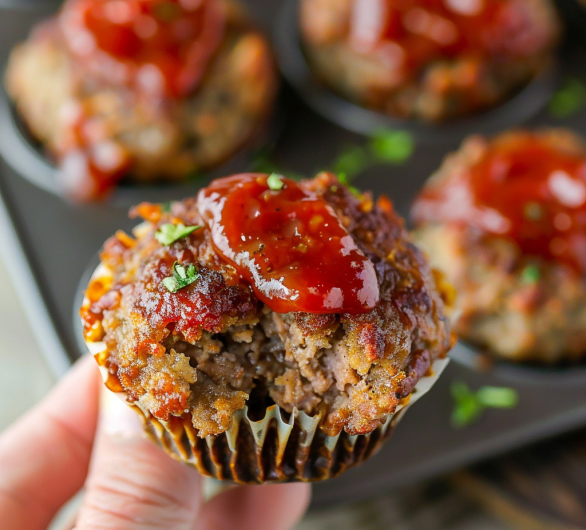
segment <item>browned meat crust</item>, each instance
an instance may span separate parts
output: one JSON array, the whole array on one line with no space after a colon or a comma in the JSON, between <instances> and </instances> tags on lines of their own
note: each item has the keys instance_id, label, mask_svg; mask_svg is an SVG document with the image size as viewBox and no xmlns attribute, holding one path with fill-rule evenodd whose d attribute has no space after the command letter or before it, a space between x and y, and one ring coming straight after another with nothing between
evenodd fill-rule
<instances>
[{"instance_id":1,"label":"browned meat crust","mask_svg":"<svg viewBox=\"0 0 586 530\"><path fill-rule=\"evenodd\" d=\"M203 224L194 198L175 203L167 214L159 206L143 204L134 211L150 222L135 230L136 240L121 233L107 241L102 256L103 263L114 272L111 286L97 280L90 285L82 314L87 340L105 342L108 348L97 360L111 371L110 387L124 390L132 401L137 401L160 419L189 415L200 436L216 435L229 429L232 414L247 404L253 413L271 400L290 413L295 407L310 414L325 413L321 428L332 436L344 429L351 434L365 434L375 429L411 391L415 383L429 370L432 361L445 356L453 341L434 278L420 251L409 242L402 221L395 213L389 200L383 197L375 203L368 194L357 199L330 174L320 174L316 179L302 182L302 186L320 194L333 207L359 247L376 266L382 301L376 309L364 315L337 314L321 315L301 313L275 314L256 299L251 288L214 251L207 228L165 248L154 239L154 231L163 223ZM175 261L195 264L202 276L196 283L172 295L161 284Z\"/></svg>"},{"instance_id":2,"label":"browned meat crust","mask_svg":"<svg viewBox=\"0 0 586 530\"><path fill-rule=\"evenodd\" d=\"M12 52L6 76L6 86L21 115L35 137L42 142L51 157L59 152L59 147L68 133L63 117L72 101L79 103L88 115L92 116L94 126L107 133L107 137L133 159L130 177L141 182L161 179L182 180L202 170L221 164L261 132L270 115L276 95L277 75L268 42L250 23L249 19L236 2L226 0L227 30L222 44L210 63L201 85L193 96L185 100L169 101L162 107L159 102L137 97L127 88L105 86L79 73L52 20L38 26L29 39Z\"/></svg>"},{"instance_id":3,"label":"browned meat crust","mask_svg":"<svg viewBox=\"0 0 586 530\"><path fill-rule=\"evenodd\" d=\"M530 55L522 57L498 57L493 60L483 60L470 56L435 59L409 78L402 79L389 67L388 60L382 55L359 53L347 43L347 34L354 0L301 0L300 21L306 52L315 74L331 88L356 103L402 118L416 118L428 121L443 121L477 112L496 105L520 89L550 63L552 50L558 39L560 25L553 5L547 0L526 0L526 14L531 16L526 26L533 25L531 38L535 44Z\"/></svg>"}]
</instances>

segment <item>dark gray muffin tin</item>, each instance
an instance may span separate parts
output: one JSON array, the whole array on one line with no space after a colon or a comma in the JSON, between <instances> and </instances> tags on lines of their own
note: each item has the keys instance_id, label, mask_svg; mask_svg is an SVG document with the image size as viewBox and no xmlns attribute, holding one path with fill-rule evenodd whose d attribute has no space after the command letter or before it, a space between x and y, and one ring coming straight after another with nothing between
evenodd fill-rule
<instances>
[{"instance_id":1,"label":"dark gray muffin tin","mask_svg":"<svg viewBox=\"0 0 586 530\"><path fill-rule=\"evenodd\" d=\"M586 371L581 366L555 369L515 366L500 362L487 366L480 354L464 345L458 345L451 355L454 360L429 394L411 409L381 453L362 466L349 471L339 478L314 486L315 507L368 497L386 489L403 487L409 484L570 429L586 424ZM14 165L18 173L4 164L0 165L0 250L38 338L40 346L57 374L61 374L82 353L75 309L79 303L79 287L102 243L118 229L130 230L136 222L128 219L126 204L153 198L153 189L127 188L125 200L93 205L75 205L23 178L25 172L30 178L46 161L24 154ZM330 123L308 108L292 93L287 93L282 106L288 120L271 156L279 167L310 175L327 167L344 146L363 143L363 137ZM379 166L368 171L355 182L359 187L390 195L400 213L405 216L414 197L427 177L438 167L446 153L456 149L461 135L476 132L473 119L459 135L449 135L439 127L435 136L420 139L414 156L403 166ZM489 410L478 423L457 431L449 424L452 405L449 389L452 381L466 381L473 389L485 385L516 387L520 397L519 406L509 411ZM16 10L0 11L0 65L4 62L11 47L25 37L31 25L41 17L40 12ZM245 0L267 32L281 31L282 27L295 24L290 15L278 16L285 2L270 0ZM581 68L586 59L586 42L570 41L560 53L559 68L563 74L586 78ZM23 137L10 109L5 102L0 120L0 145L14 157L15 141L22 143ZM586 111L564 120L553 119L541 111L526 122L531 126L568 126L586 135ZM156 195L158 201L196 193L197 185L192 185ZM530 112L521 112L506 125L513 125L535 113L535 108ZM230 168L239 171L249 169L242 166Z\"/></svg>"}]
</instances>

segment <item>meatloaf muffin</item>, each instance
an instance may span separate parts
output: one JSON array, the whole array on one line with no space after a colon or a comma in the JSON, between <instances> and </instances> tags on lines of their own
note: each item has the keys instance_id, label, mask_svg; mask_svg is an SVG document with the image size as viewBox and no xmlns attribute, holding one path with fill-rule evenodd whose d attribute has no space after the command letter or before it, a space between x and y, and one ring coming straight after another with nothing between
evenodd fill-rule
<instances>
[{"instance_id":1,"label":"meatloaf muffin","mask_svg":"<svg viewBox=\"0 0 586 530\"><path fill-rule=\"evenodd\" d=\"M6 86L24 122L60 167L60 183L67 194L81 200L100 199L124 177L143 183L157 180L184 180L201 170L221 164L261 131L271 111L276 93L277 77L267 41L252 25L240 5L230 0L205 0L192 3L176 0L68 0L56 17L37 26L27 40L12 52L6 76Z\"/></svg>"},{"instance_id":2,"label":"meatloaf muffin","mask_svg":"<svg viewBox=\"0 0 586 530\"><path fill-rule=\"evenodd\" d=\"M194 464L204 473L241 482L260 482L268 480L313 480L330 477L367 457L377 446L393 414L406 405L421 377L434 380L433 364L445 357L453 342L440 291L446 292L440 276L429 268L421 252L409 241L402 222L385 196L374 202L369 193L357 198L332 175L324 172L312 180L297 182L276 175L246 174L220 179L194 197L172 204L169 211L159 205L143 203L132 211L147 220L135 229L133 238L120 232L107 242L101 255L102 264L88 288L81 312L85 337L107 373L107 386L140 409L149 422L177 435L182 448L169 451ZM250 426L274 413L276 403L278 421L293 431L282 446L282 462L273 463L273 474L268 478L264 463L252 472L237 468L251 457L220 457L216 468L207 464L206 446L197 439L227 440L219 451L238 451L234 430L246 437L241 413L244 409ZM262 449L270 443L266 439L258 451L279 454L279 450ZM234 462L228 471L226 461Z\"/></svg>"},{"instance_id":3,"label":"meatloaf muffin","mask_svg":"<svg viewBox=\"0 0 586 530\"><path fill-rule=\"evenodd\" d=\"M305 51L315 74L331 88L356 103L402 118L414 118L437 122L477 112L497 104L523 87L549 63L552 50L558 39L559 23L553 6L549 0L305 0L301 0L300 24Z\"/></svg>"},{"instance_id":4,"label":"meatloaf muffin","mask_svg":"<svg viewBox=\"0 0 586 530\"><path fill-rule=\"evenodd\" d=\"M520 131L505 133L491 140L475 137L467 139L459 151L449 156L439 170L430 180L415 203L412 213L416 225L415 238L428 251L433 264L445 272L458 293L456 306L461 313L455 328L461 338L509 360L549 363L581 360L586 354L586 147L578 136L567 130L553 129L534 132Z\"/></svg>"}]
</instances>

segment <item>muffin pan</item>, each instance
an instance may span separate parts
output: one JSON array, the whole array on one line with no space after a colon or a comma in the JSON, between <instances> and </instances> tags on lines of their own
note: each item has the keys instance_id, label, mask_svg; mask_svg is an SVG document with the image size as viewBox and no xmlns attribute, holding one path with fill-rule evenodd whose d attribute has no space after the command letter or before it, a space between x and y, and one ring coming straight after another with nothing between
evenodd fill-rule
<instances>
[{"instance_id":1,"label":"muffin pan","mask_svg":"<svg viewBox=\"0 0 586 530\"><path fill-rule=\"evenodd\" d=\"M57 0L0 0L0 8L5 8L17 10L27 10L50 9L58 6L60 2Z\"/></svg>"},{"instance_id":2,"label":"muffin pan","mask_svg":"<svg viewBox=\"0 0 586 530\"><path fill-rule=\"evenodd\" d=\"M476 361L477 353L459 344L452 353L453 360L430 393L433 397L424 397L405 418L389 443L372 460L336 479L315 486L314 505L319 506L368 497L382 490L401 487L548 436L586 424L586 375L581 368L545 369L496 364L495 369ZM0 165L0 248L42 348L56 373L62 373L81 353L76 317L72 316L78 285L92 258L105 239L119 228L129 231L136 222L128 219L125 209L109 203L101 205L73 205L31 183L5 165ZM284 104L289 120L271 156L278 166L311 175L327 166L344 146L363 142L364 138L327 122L291 96ZM449 137L443 143L418 141L416 153L405 166L382 166L369 170L355 182L362 188L390 195L400 213L406 215L412 200L424 181L439 165L444 155L458 146L458 138ZM520 398L518 407L509 411L489 410L479 422L459 431L450 426L452 403L449 389L452 381L465 381L472 389L485 385L516 387ZM0 60L4 60L11 46L25 37L29 27L41 16L17 11L0 16ZM273 0L246 0L266 31L271 31L281 3ZM564 75L577 75L586 57L586 46L575 43L559 54L565 58L561 68ZM561 120L554 120L543 111L530 121L530 125L566 125L586 135L586 112ZM0 130L6 135L6 125L1 123Z\"/></svg>"},{"instance_id":3,"label":"muffin pan","mask_svg":"<svg viewBox=\"0 0 586 530\"><path fill-rule=\"evenodd\" d=\"M584 31L586 31L586 2L583 0L558 0L559 8L567 19L571 29L575 30L576 34L581 36L582 42L586 42Z\"/></svg>"}]
</instances>

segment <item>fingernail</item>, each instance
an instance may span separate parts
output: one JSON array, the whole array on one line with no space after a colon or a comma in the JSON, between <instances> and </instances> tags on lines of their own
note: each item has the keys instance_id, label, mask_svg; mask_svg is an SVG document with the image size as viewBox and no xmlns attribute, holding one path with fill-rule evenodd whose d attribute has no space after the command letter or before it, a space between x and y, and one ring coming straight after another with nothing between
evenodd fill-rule
<instances>
[{"instance_id":1,"label":"fingernail","mask_svg":"<svg viewBox=\"0 0 586 530\"><path fill-rule=\"evenodd\" d=\"M143 425L136 411L118 396L109 390L104 389L101 396L101 427L102 431L111 436L122 438L133 438L142 435L143 431Z\"/></svg>"}]
</instances>

